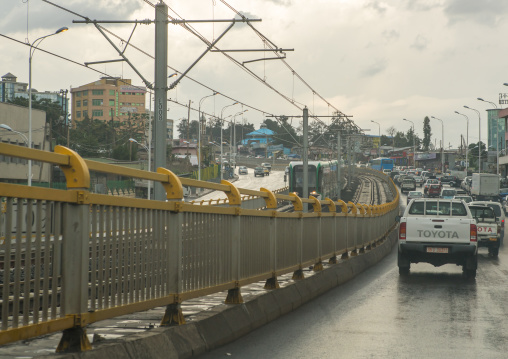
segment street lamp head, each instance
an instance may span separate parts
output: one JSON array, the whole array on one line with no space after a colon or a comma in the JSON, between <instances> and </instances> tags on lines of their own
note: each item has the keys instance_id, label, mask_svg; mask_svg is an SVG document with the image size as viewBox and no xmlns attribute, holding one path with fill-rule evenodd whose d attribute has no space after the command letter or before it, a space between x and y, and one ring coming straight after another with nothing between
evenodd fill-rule
<instances>
[{"instance_id":1,"label":"street lamp head","mask_svg":"<svg viewBox=\"0 0 508 359\"><path fill-rule=\"evenodd\" d=\"M477 100L481 101L485 101L485 100L481 98L477 98Z\"/></svg>"},{"instance_id":2,"label":"street lamp head","mask_svg":"<svg viewBox=\"0 0 508 359\"><path fill-rule=\"evenodd\" d=\"M453 111L457 114L461 114L457 111Z\"/></svg>"},{"instance_id":3,"label":"street lamp head","mask_svg":"<svg viewBox=\"0 0 508 359\"><path fill-rule=\"evenodd\" d=\"M504 86L508 86L508 83L503 83Z\"/></svg>"},{"instance_id":4,"label":"street lamp head","mask_svg":"<svg viewBox=\"0 0 508 359\"><path fill-rule=\"evenodd\" d=\"M220 93L216 91L217 92L214 92L212 96L214 96Z\"/></svg>"},{"instance_id":5,"label":"street lamp head","mask_svg":"<svg viewBox=\"0 0 508 359\"><path fill-rule=\"evenodd\" d=\"M470 107L469 107L465 105L464 104L464 108L470 109Z\"/></svg>"},{"instance_id":6,"label":"street lamp head","mask_svg":"<svg viewBox=\"0 0 508 359\"><path fill-rule=\"evenodd\" d=\"M62 32L68 31L68 28L66 27L62 27L58 29L55 33L56 34L58 34Z\"/></svg>"},{"instance_id":7,"label":"street lamp head","mask_svg":"<svg viewBox=\"0 0 508 359\"><path fill-rule=\"evenodd\" d=\"M177 74L176 72L168 76L168 78L171 78L178 75Z\"/></svg>"},{"instance_id":8,"label":"street lamp head","mask_svg":"<svg viewBox=\"0 0 508 359\"><path fill-rule=\"evenodd\" d=\"M130 143L131 142L138 143L138 141L132 138L129 138Z\"/></svg>"},{"instance_id":9,"label":"street lamp head","mask_svg":"<svg viewBox=\"0 0 508 359\"><path fill-rule=\"evenodd\" d=\"M10 131L12 132L13 130L11 127L5 124L0 124L0 128L5 130Z\"/></svg>"}]
</instances>

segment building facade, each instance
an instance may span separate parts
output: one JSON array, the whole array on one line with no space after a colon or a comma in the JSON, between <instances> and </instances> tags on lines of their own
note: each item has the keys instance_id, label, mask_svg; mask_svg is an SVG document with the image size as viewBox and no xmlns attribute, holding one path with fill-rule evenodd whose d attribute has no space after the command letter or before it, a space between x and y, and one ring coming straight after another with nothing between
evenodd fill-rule
<instances>
[{"instance_id":1,"label":"building facade","mask_svg":"<svg viewBox=\"0 0 508 359\"><path fill-rule=\"evenodd\" d=\"M121 124L128 120L134 114L147 114L145 103L146 88L141 86L133 86L130 79L125 79L109 77L104 77L99 80L76 88L71 88L71 101L72 107L71 116L73 125L77 122L81 121L86 118L108 121L112 120Z\"/></svg>"},{"instance_id":2,"label":"building facade","mask_svg":"<svg viewBox=\"0 0 508 359\"><path fill-rule=\"evenodd\" d=\"M28 121L29 113L29 108L6 103L0 103L0 124L4 124L23 135L0 128L0 142L22 146L27 146L27 142L29 135ZM8 156L0 155L0 181L12 183L26 184L28 177L28 160ZM46 112L40 110L32 109L32 148L49 151L50 147L49 138L46 134L50 133L46 123ZM32 161L32 182L48 182L50 178L51 165L37 161Z\"/></svg>"}]
</instances>

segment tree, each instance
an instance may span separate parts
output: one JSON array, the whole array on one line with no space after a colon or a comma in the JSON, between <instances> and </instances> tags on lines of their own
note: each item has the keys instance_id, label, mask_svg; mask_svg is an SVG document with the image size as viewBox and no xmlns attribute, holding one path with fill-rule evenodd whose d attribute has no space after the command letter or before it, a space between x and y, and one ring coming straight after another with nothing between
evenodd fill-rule
<instances>
[{"instance_id":1,"label":"tree","mask_svg":"<svg viewBox=\"0 0 508 359\"><path fill-rule=\"evenodd\" d=\"M424 119L423 129L424 137L422 141L422 147L423 151L429 151L431 140L431 133L430 120L427 115Z\"/></svg>"},{"instance_id":2,"label":"tree","mask_svg":"<svg viewBox=\"0 0 508 359\"><path fill-rule=\"evenodd\" d=\"M391 138L392 143L392 147L395 147L395 135L397 132L397 131L394 126L390 126L386 131Z\"/></svg>"},{"instance_id":3,"label":"tree","mask_svg":"<svg viewBox=\"0 0 508 359\"><path fill-rule=\"evenodd\" d=\"M273 140L272 144L277 145L282 144L284 147L289 148L293 147L299 144L298 137L295 130L291 124L286 116L281 116L277 120L265 119L264 123L266 127L274 132Z\"/></svg>"},{"instance_id":4,"label":"tree","mask_svg":"<svg viewBox=\"0 0 508 359\"><path fill-rule=\"evenodd\" d=\"M478 158L480 154L481 158L486 158L487 154L486 147L485 143L481 142L477 143L470 143L468 147L469 154L468 155L469 164L469 168L474 167L478 168ZM479 153L479 149L481 149L481 153Z\"/></svg>"},{"instance_id":5,"label":"tree","mask_svg":"<svg viewBox=\"0 0 508 359\"><path fill-rule=\"evenodd\" d=\"M187 119L181 119L178 125L177 124L177 129L179 134L179 138L188 140L193 139L197 139L198 137L198 131L199 125L197 120L194 120L190 121L190 127Z\"/></svg>"},{"instance_id":6,"label":"tree","mask_svg":"<svg viewBox=\"0 0 508 359\"><path fill-rule=\"evenodd\" d=\"M35 94L32 94L32 109L38 109L46 112L46 122L51 128L51 136L56 140L56 144L66 145L67 129L66 123L63 112L62 104L55 101L53 102L48 99L36 99ZM29 102L28 98L16 97L12 100L9 100L8 103L24 107L29 107Z\"/></svg>"}]
</instances>

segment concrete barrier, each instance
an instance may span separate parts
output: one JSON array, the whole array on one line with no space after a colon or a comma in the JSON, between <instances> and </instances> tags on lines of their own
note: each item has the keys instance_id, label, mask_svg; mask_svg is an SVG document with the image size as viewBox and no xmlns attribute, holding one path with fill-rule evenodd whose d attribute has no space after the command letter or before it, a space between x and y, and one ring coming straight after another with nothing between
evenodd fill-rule
<instances>
[{"instance_id":1,"label":"concrete barrier","mask_svg":"<svg viewBox=\"0 0 508 359\"><path fill-rule=\"evenodd\" d=\"M266 292L240 305L219 305L208 311L204 311L196 315L195 319L187 324L176 327L160 327L147 332L132 335L116 340L100 342L94 345L94 350L86 352L69 354L56 354L45 356L43 358L66 359L83 359L158 358L190 358L224 345L241 337L271 321L294 310L331 289L336 287L350 280L388 255L397 241L397 230L392 230L383 243L360 255L341 262L311 276L303 280L294 282L282 288Z\"/></svg>"}]
</instances>

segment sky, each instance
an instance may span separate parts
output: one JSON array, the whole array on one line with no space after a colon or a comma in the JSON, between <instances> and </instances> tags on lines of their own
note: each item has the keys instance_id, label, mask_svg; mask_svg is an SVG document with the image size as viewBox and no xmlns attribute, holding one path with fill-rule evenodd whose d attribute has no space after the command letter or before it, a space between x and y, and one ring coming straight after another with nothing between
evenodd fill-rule
<instances>
[{"instance_id":1,"label":"sky","mask_svg":"<svg viewBox=\"0 0 508 359\"><path fill-rule=\"evenodd\" d=\"M499 93L508 93L508 87L502 86L508 79L508 47L504 45L508 31L508 1L492 0L254 0L186 0L166 0L171 16L191 20L233 19L235 15L230 6L251 19L263 19L251 24L279 48L295 50L286 52L286 63L280 60L257 61L245 65L257 79L220 53L207 53L167 97L196 109L201 99L217 90L220 94L202 101L202 111L219 116L222 109L236 101L242 103L224 109L224 116L236 115L235 120L254 123L257 129L267 115L301 115L303 106L316 116L328 116L337 109L348 116L368 134L386 134L389 126L405 132L412 126L404 118L414 122L416 133L423 138L423 118L432 116L443 119L445 146L459 147L461 134L466 137L466 118L455 113L455 110L469 117L469 143L477 142L480 125L482 141L487 141L487 110L495 106L476 99L480 97L498 105ZM0 76L10 72L21 82L28 82L28 48L25 44L65 26L70 30L46 39L38 47L59 56L55 56L36 50L32 62L32 87L40 91L57 91L87 84L107 75L132 79L133 84L143 86L143 81L128 64L118 62L84 67L82 63L118 59L118 53L92 24L75 24L72 20L83 20L79 15L98 20L136 20L155 19L154 0L51 0L55 4L70 10L73 14L41 0L2 0L0 4L0 34L8 37L0 36ZM138 25L133 33L134 24L101 24L118 37L112 37L113 44L122 48L132 32L131 44L138 48L128 47L125 53L138 72L150 82L154 82L154 25ZM205 51L206 46L199 38L177 25L169 24L168 64L181 74ZM264 43L248 25L238 23L216 45L221 49L264 49ZM229 24L217 22L193 24L195 30L210 41L219 37ZM238 62L274 57L270 52L229 52ZM170 102L168 117L177 121L187 117L187 107ZM441 141L441 123L431 118L432 140ZM465 104L481 113L481 122L476 112L465 108ZM190 119L198 120L198 112L193 110ZM291 124L297 126L300 120L295 118ZM330 118L323 117L322 121L329 124Z\"/></svg>"}]
</instances>

